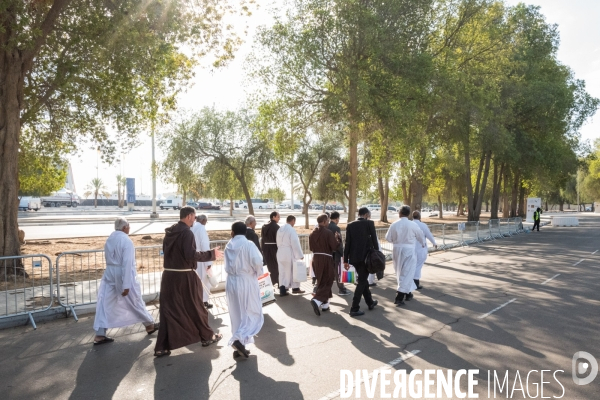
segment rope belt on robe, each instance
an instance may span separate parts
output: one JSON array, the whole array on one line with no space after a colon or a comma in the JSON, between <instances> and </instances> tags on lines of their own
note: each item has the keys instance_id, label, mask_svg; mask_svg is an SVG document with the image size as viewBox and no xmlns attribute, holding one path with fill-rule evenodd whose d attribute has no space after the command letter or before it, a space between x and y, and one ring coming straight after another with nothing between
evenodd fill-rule
<instances>
[{"instance_id":1,"label":"rope belt on robe","mask_svg":"<svg viewBox=\"0 0 600 400\"><path fill-rule=\"evenodd\" d=\"M278 243L262 243L265 245L275 245Z\"/></svg>"},{"instance_id":2,"label":"rope belt on robe","mask_svg":"<svg viewBox=\"0 0 600 400\"><path fill-rule=\"evenodd\" d=\"M326 253L313 253L313 255L322 255L330 257L334 257L330 254Z\"/></svg>"},{"instance_id":3,"label":"rope belt on robe","mask_svg":"<svg viewBox=\"0 0 600 400\"><path fill-rule=\"evenodd\" d=\"M164 268L164 271L182 272L184 272L195 271L192 269L170 269Z\"/></svg>"}]
</instances>

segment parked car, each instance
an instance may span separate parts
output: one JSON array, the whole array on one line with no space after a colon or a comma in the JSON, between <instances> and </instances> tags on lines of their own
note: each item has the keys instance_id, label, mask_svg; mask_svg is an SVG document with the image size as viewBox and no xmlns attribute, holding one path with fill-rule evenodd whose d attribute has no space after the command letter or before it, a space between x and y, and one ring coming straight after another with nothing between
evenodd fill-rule
<instances>
[{"instance_id":1,"label":"parked car","mask_svg":"<svg viewBox=\"0 0 600 400\"><path fill-rule=\"evenodd\" d=\"M214 205L211 203L207 203L201 202L199 203L198 204L198 210L219 210L221 209L220 206Z\"/></svg>"},{"instance_id":2,"label":"parked car","mask_svg":"<svg viewBox=\"0 0 600 400\"><path fill-rule=\"evenodd\" d=\"M187 206L190 206L196 209L198 209L198 207L199 203L197 202L187 202Z\"/></svg>"},{"instance_id":3,"label":"parked car","mask_svg":"<svg viewBox=\"0 0 600 400\"><path fill-rule=\"evenodd\" d=\"M23 196L25 197L21 197L19 205L19 211L26 211L31 210L38 211L41 207L41 200L39 197Z\"/></svg>"},{"instance_id":4,"label":"parked car","mask_svg":"<svg viewBox=\"0 0 600 400\"><path fill-rule=\"evenodd\" d=\"M335 210L338 211L343 211L344 209L344 207L340 205L335 205Z\"/></svg>"},{"instance_id":5,"label":"parked car","mask_svg":"<svg viewBox=\"0 0 600 400\"><path fill-rule=\"evenodd\" d=\"M280 204L276 207L279 209L290 209L290 205L288 204Z\"/></svg>"},{"instance_id":6,"label":"parked car","mask_svg":"<svg viewBox=\"0 0 600 400\"><path fill-rule=\"evenodd\" d=\"M439 211L432 211L430 212L429 213L429 217L437 217L439 215L438 212Z\"/></svg>"},{"instance_id":7,"label":"parked car","mask_svg":"<svg viewBox=\"0 0 600 400\"><path fill-rule=\"evenodd\" d=\"M388 206L388 212L394 212L392 213L398 212L398 209L394 206Z\"/></svg>"}]
</instances>

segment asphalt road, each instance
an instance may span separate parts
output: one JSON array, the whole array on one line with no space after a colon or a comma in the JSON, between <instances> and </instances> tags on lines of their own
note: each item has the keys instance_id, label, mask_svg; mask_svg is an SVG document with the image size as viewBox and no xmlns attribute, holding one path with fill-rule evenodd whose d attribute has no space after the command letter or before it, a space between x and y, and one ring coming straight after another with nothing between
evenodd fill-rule
<instances>
[{"instance_id":1,"label":"asphalt road","mask_svg":"<svg viewBox=\"0 0 600 400\"><path fill-rule=\"evenodd\" d=\"M12 399L304 399L335 398L340 388L340 369L372 371L384 367L394 371L479 369L478 384L473 391L481 398L488 398L488 371L496 371L501 381L508 370L508 386L518 388L511 398L530 398L544 380L544 396L568 399L600 399L600 376L586 386L575 385L571 377L573 354L584 350L600 360L600 233L600 218L582 217L580 228L542 228L540 233L530 233L431 255L425 267L422 282L425 288L403 307L394 307L395 277L390 265L373 293L379 304L373 311L367 311L363 317L355 319L348 316L350 298L334 295L331 313L315 316L309 303L310 295L285 297L265 307L265 323L248 360L236 362L226 344L230 334L228 313L215 312L209 323L226 337L220 345L203 348L198 344L174 351L171 357L153 358L154 336L146 336L141 325L109 331L117 342L93 347L93 316L38 324L37 331L24 327L0 331L0 369L2 397ZM378 386L373 398L382 398ZM550 370L541 379L540 370ZM507 394L498 394L496 398L508 398ZM466 390L465 379L459 385Z\"/></svg>"}]
</instances>

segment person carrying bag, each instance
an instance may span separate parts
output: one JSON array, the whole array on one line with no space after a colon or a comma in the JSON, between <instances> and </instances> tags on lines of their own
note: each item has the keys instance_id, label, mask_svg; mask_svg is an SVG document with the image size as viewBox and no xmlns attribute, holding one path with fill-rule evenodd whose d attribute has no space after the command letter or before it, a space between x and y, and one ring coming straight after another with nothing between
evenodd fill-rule
<instances>
[{"instance_id":1,"label":"person carrying bag","mask_svg":"<svg viewBox=\"0 0 600 400\"><path fill-rule=\"evenodd\" d=\"M374 222L369 219L371 214L368 208L364 207L359 210L359 219L348 224L346 230L346 239L344 247L344 267L347 271L351 264L356 269L357 277L357 284L353 299L350 314L354 318L365 314L360 309L360 301L363 296L370 311L378 304L378 301L373 299L369 288L368 279L369 272L365 261L369 252L373 249L379 251L379 244L377 240L376 232Z\"/></svg>"}]
</instances>

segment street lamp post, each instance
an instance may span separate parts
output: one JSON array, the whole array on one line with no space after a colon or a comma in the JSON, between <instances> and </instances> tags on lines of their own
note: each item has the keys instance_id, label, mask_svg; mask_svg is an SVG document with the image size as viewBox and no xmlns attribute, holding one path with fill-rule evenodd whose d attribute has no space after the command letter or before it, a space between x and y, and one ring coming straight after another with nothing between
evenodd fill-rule
<instances>
[{"instance_id":1,"label":"street lamp post","mask_svg":"<svg viewBox=\"0 0 600 400\"><path fill-rule=\"evenodd\" d=\"M156 174L155 153L155 149L154 136L155 132L154 127L154 122L151 128L151 134L152 156L152 167L151 165L152 173L152 212L150 215L151 218L158 218L159 216L156 210Z\"/></svg>"}]
</instances>

